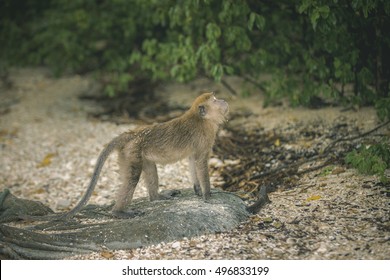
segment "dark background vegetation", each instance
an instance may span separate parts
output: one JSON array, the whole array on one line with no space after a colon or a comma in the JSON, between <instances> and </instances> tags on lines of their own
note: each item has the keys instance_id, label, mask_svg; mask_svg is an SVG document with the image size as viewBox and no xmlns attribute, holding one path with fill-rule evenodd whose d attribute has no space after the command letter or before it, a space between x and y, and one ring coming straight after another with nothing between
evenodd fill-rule
<instances>
[{"instance_id":1,"label":"dark background vegetation","mask_svg":"<svg viewBox=\"0 0 390 280\"><path fill-rule=\"evenodd\" d=\"M285 0L278 1L262 0L235 1L231 0L189 0L185 1L167 0L48 0L1 0L0 5L0 50L2 69L15 65L48 65L57 74L68 72L86 73L92 71L104 76L103 82L107 93L112 95L126 91L131 83L140 79L158 82L170 80L185 82L203 76L220 81L227 75L239 75L257 83L263 90L270 101L283 97L288 97L292 105L310 105L317 96L338 104L376 105L381 118L389 117L390 41L388 30L390 23L390 2L386 0ZM259 77L266 75L271 78L259 82Z\"/></svg>"}]
</instances>

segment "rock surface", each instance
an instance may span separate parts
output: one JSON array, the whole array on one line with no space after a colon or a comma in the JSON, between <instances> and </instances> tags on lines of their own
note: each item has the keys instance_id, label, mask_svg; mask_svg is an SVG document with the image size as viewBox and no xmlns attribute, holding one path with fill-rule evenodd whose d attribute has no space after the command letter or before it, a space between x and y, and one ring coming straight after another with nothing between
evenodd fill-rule
<instances>
[{"instance_id":1,"label":"rock surface","mask_svg":"<svg viewBox=\"0 0 390 280\"><path fill-rule=\"evenodd\" d=\"M134 218L126 219L110 219L109 207L102 207L88 206L77 217L64 221L53 221L37 225L32 228L23 229L4 225L0 226L0 241L8 250L2 250L3 254L9 257L35 259L57 259L72 255L94 251L129 249L148 246L155 244L214 233L225 232L233 229L249 217L245 203L238 197L233 194L219 191L213 191L211 200L206 203L187 189L182 191L177 197L168 200L149 202L146 198L135 200L132 204L132 208L136 209L142 213Z\"/></svg>"}]
</instances>

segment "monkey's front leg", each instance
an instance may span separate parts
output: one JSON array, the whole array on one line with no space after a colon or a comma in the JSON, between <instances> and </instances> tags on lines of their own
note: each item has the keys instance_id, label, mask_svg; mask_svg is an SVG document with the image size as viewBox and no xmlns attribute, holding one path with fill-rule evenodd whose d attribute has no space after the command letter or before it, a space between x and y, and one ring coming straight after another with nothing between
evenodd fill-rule
<instances>
[{"instance_id":1,"label":"monkey's front leg","mask_svg":"<svg viewBox=\"0 0 390 280\"><path fill-rule=\"evenodd\" d=\"M164 194L158 192L159 186L157 168L155 163L151 161L145 160L144 160L143 164L144 180L149 193L149 197L150 201L171 199L179 193L181 192L177 190L173 190L165 191Z\"/></svg>"},{"instance_id":2,"label":"monkey's front leg","mask_svg":"<svg viewBox=\"0 0 390 280\"><path fill-rule=\"evenodd\" d=\"M191 182L192 182L195 194L199 196L202 196L202 192L198 178L196 170L195 159L192 155L189 159L189 171L190 169Z\"/></svg>"},{"instance_id":3,"label":"monkey's front leg","mask_svg":"<svg viewBox=\"0 0 390 280\"><path fill-rule=\"evenodd\" d=\"M200 186L202 196L205 201L209 199L211 196L210 185L210 181L208 169L208 156L204 156L195 160L195 171L198 182ZM195 192L197 192L196 187L196 183L194 186Z\"/></svg>"}]
</instances>

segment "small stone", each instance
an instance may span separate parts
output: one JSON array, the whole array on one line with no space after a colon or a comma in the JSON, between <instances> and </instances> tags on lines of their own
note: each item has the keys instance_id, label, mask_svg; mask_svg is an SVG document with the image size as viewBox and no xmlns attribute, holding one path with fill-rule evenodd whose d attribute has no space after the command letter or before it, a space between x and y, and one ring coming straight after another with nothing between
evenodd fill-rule
<instances>
[{"instance_id":1,"label":"small stone","mask_svg":"<svg viewBox=\"0 0 390 280\"><path fill-rule=\"evenodd\" d=\"M240 159L232 160L230 160L228 159L223 162L227 165L238 165L241 161Z\"/></svg>"},{"instance_id":2,"label":"small stone","mask_svg":"<svg viewBox=\"0 0 390 280\"><path fill-rule=\"evenodd\" d=\"M71 201L67 199L58 199L57 203L56 208L61 209L66 209L70 207L71 203Z\"/></svg>"},{"instance_id":3,"label":"small stone","mask_svg":"<svg viewBox=\"0 0 390 280\"><path fill-rule=\"evenodd\" d=\"M216 158L210 158L209 163L210 166L218 168L223 166L223 162L220 159Z\"/></svg>"},{"instance_id":4,"label":"small stone","mask_svg":"<svg viewBox=\"0 0 390 280\"><path fill-rule=\"evenodd\" d=\"M170 246L174 249L178 249L182 246L181 245L179 241L175 242Z\"/></svg>"},{"instance_id":5,"label":"small stone","mask_svg":"<svg viewBox=\"0 0 390 280\"><path fill-rule=\"evenodd\" d=\"M327 252L327 249L325 244L323 243L322 242L320 246L317 250L318 253L323 253Z\"/></svg>"}]
</instances>

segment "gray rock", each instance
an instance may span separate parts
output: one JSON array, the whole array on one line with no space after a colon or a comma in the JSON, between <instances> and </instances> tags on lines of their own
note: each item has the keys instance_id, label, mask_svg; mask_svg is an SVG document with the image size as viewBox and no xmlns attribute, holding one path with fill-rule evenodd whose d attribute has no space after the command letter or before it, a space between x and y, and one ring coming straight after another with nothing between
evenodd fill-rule
<instances>
[{"instance_id":1,"label":"gray rock","mask_svg":"<svg viewBox=\"0 0 390 280\"><path fill-rule=\"evenodd\" d=\"M173 199L161 201L150 202L145 198L134 200L131 206L142 212L139 216L129 219L110 219L110 207L88 206L75 218L65 221L54 221L37 225L28 229L19 229L4 225L0 225L0 241L6 243L7 250L1 252L11 257L29 258L36 259L58 259L74 254L79 254L106 249L128 249L181 239L187 237L199 236L204 234L229 231L237 226L249 216L244 202L235 194L213 190L211 199L207 203L194 194L192 190L182 190L178 196ZM86 219L92 219L93 223L86 223Z\"/></svg>"}]
</instances>

